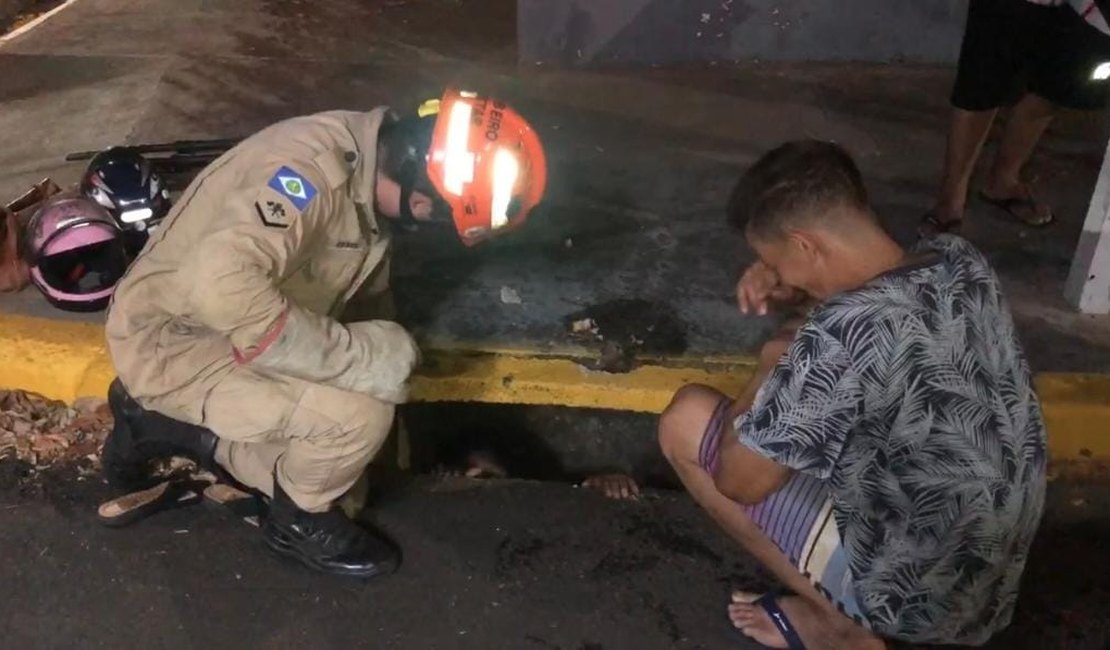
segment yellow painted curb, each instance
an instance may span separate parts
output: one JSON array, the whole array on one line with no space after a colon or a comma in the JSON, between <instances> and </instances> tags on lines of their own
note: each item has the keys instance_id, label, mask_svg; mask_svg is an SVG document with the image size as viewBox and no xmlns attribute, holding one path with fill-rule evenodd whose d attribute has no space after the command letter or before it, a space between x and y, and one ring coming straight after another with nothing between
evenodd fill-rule
<instances>
[{"instance_id":1,"label":"yellow painted curb","mask_svg":"<svg viewBox=\"0 0 1110 650\"><path fill-rule=\"evenodd\" d=\"M71 401L77 397L90 394L103 395L112 376L105 347L102 327L96 324L68 322L18 316L0 315L0 387L25 389L56 399ZM102 378L94 375L106 373Z\"/></svg>"},{"instance_id":2,"label":"yellow painted curb","mask_svg":"<svg viewBox=\"0 0 1110 650\"><path fill-rule=\"evenodd\" d=\"M746 357L652 359L627 374L612 374L587 370L574 358L573 351L481 350L442 349L427 351L425 364L413 380L414 401L552 405L652 413L660 413L678 388L689 383L704 383L729 394L738 394L750 376L754 363ZM104 344L102 328L98 325L0 314L0 388L21 388L66 401L89 395L104 395L114 374ZM1110 375L1044 373L1035 377L1051 439L1050 450L1054 459L1110 459Z\"/></svg>"},{"instance_id":3,"label":"yellow painted curb","mask_svg":"<svg viewBox=\"0 0 1110 650\"><path fill-rule=\"evenodd\" d=\"M1043 373L1036 376L1035 383L1041 402L1049 437L1049 446L1052 457L1058 460L1096 458L1102 460L1110 460L1110 375L1098 374Z\"/></svg>"},{"instance_id":4,"label":"yellow painted curb","mask_svg":"<svg viewBox=\"0 0 1110 650\"><path fill-rule=\"evenodd\" d=\"M454 401L508 404L534 404L658 413L664 410L677 388L689 383L707 384L729 394L736 394L742 389L753 368L749 363L716 363L643 365L629 373L613 374L588 370L573 359L550 357L531 357L489 352L469 353L433 351L428 353L425 365L413 380L413 397L419 401Z\"/></svg>"}]
</instances>

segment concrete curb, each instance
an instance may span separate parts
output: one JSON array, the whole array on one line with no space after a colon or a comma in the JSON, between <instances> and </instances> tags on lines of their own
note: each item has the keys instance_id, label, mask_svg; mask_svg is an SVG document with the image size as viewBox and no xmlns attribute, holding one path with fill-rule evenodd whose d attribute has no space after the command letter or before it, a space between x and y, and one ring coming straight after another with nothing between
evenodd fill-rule
<instances>
[{"instance_id":1,"label":"concrete curb","mask_svg":"<svg viewBox=\"0 0 1110 650\"><path fill-rule=\"evenodd\" d=\"M426 362L413 381L413 401L551 405L653 413L662 412L676 389L688 383L703 383L730 394L738 393L752 372L753 360L744 357L651 359L628 374L612 374L587 370L578 359L555 352L484 349L440 349L426 351ZM104 395L114 374L105 346L101 325L0 314L0 388L20 388L69 402L79 397ZM1050 435L1050 450L1054 460L1110 459L1110 374L1042 373L1035 377Z\"/></svg>"}]
</instances>

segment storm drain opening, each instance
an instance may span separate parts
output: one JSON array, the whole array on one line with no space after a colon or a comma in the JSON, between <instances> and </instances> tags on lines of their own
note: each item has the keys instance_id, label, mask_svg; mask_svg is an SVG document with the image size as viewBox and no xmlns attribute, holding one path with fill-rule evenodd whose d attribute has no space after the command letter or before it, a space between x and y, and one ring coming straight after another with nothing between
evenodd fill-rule
<instances>
[{"instance_id":1,"label":"storm drain opening","mask_svg":"<svg viewBox=\"0 0 1110 650\"><path fill-rule=\"evenodd\" d=\"M411 470L420 474L436 474L445 469L462 473L475 463L484 464L491 461L504 470L505 478L578 483L590 476L602 473L625 473L644 487L677 488L677 479L658 448L656 431L658 416L653 414L553 406L458 403L410 404L402 408L401 416L409 436Z\"/></svg>"}]
</instances>

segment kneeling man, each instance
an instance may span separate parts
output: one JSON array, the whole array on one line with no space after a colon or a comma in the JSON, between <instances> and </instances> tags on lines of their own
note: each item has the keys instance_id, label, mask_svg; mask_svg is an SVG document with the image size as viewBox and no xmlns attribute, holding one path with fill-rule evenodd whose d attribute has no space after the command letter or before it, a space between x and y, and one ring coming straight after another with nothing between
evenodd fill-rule
<instances>
[{"instance_id":1,"label":"kneeling man","mask_svg":"<svg viewBox=\"0 0 1110 650\"><path fill-rule=\"evenodd\" d=\"M1046 454L1045 429L1030 373L998 281L983 255L962 239L944 234L906 251L888 236L869 206L858 169L843 149L828 143L805 141L786 144L764 156L741 179L729 204L729 220L743 231L759 258L737 285L741 309L762 314L777 300L808 299L815 304L792 335L768 343L749 391L735 401L705 386L685 386L660 420L660 446L690 493L732 537L779 578L792 595L735 593L728 608L732 623L750 638L776 648L882 648L884 636L916 643L981 644L1011 621L1023 567L1043 509Z\"/></svg>"}]
</instances>

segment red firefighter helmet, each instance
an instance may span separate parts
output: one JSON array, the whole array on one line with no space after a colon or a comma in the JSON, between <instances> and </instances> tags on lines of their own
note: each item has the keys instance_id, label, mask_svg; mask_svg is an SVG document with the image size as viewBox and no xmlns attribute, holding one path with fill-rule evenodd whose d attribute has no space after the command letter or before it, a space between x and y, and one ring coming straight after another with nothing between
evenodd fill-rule
<instances>
[{"instance_id":1,"label":"red firefighter helmet","mask_svg":"<svg viewBox=\"0 0 1110 650\"><path fill-rule=\"evenodd\" d=\"M547 168L544 150L537 134L520 114L499 100L449 89L440 100L427 101L419 110L420 117L435 116L435 123L426 157L426 174L439 196L450 208L452 220L462 241L468 246L519 227L542 199L546 185Z\"/></svg>"}]
</instances>

